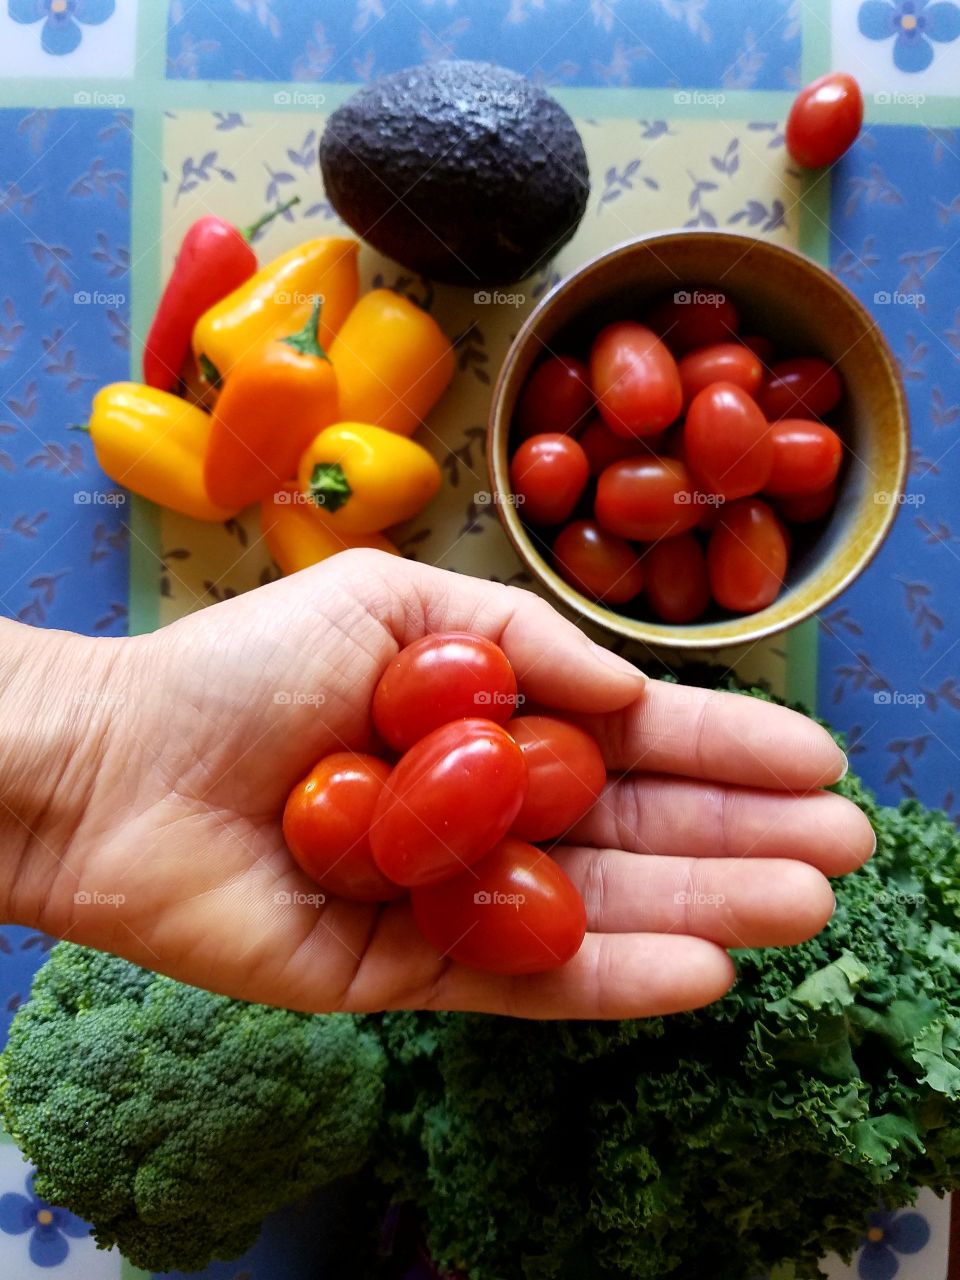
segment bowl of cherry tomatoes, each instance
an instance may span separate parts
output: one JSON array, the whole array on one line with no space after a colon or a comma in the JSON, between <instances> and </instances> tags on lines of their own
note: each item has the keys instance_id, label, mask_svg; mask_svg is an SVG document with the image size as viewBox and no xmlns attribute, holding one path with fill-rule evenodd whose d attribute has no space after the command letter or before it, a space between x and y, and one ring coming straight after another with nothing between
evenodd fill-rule
<instances>
[{"instance_id":1,"label":"bowl of cherry tomatoes","mask_svg":"<svg viewBox=\"0 0 960 1280\"><path fill-rule=\"evenodd\" d=\"M529 316L508 351L495 388L487 443L492 497L509 538L535 579L569 610L625 638L660 647L707 649L756 641L814 615L853 581L879 549L896 515L905 482L909 447L907 407L895 360L875 323L849 290L818 264L790 248L728 232L692 229L646 236L602 254L559 284Z\"/></svg>"}]
</instances>

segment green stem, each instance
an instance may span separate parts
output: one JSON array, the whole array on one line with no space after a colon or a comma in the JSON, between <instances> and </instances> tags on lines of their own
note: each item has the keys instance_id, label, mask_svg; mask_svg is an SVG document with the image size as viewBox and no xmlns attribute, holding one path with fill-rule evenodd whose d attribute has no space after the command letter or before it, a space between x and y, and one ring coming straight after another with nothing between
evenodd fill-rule
<instances>
[{"instance_id":1,"label":"green stem","mask_svg":"<svg viewBox=\"0 0 960 1280\"><path fill-rule=\"evenodd\" d=\"M300 196L295 196L274 209L267 212L254 222L245 227L236 228L249 243L263 227L267 225L276 217L284 213L292 207L300 202Z\"/></svg>"},{"instance_id":2,"label":"green stem","mask_svg":"<svg viewBox=\"0 0 960 1280\"><path fill-rule=\"evenodd\" d=\"M201 353L198 359L198 365L202 378L214 388L219 389L222 384L222 378L219 371L215 365L205 354Z\"/></svg>"},{"instance_id":3,"label":"green stem","mask_svg":"<svg viewBox=\"0 0 960 1280\"><path fill-rule=\"evenodd\" d=\"M317 296L312 309L310 317L302 330L279 340L292 347L299 353L329 360L327 353L319 344L317 335L318 331L320 314L323 302L323 296Z\"/></svg>"},{"instance_id":4,"label":"green stem","mask_svg":"<svg viewBox=\"0 0 960 1280\"><path fill-rule=\"evenodd\" d=\"M67 425L67 430L83 432L89 434L91 429L89 422L87 423L76 423Z\"/></svg>"},{"instance_id":5,"label":"green stem","mask_svg":"<svg viewBox=\"0 0 960 1280\"><path fill-rule=\"evenodd\" d=\"M352 496L352 489L340 463L336 462L321 462L315 464L309 481L309 496L317 505L332 514L339 510Z\"/></svg>"}]
</instances>

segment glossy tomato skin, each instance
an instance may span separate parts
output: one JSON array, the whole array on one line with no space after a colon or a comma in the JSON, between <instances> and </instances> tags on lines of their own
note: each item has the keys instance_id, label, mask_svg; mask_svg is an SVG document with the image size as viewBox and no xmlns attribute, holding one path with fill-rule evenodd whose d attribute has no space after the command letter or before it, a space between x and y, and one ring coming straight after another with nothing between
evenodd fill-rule
<instances>
[{"instance_id":1,"label":"glossy tomato skin","mask_svg":"<svg viewBox=\"0 0 960 1280\"><path fill-rule=\"evenodd\" d=\"M374 862L368 834L373 811L390 774L390 765L374 756L341 751L323 758L289 794L283 817L283 832L288 848L304 872L330 894L353 901L370 902L385 901L400 896L403 890L385 878Z\"/></svg>"},{"instance_id":2,"label":"glossy tomato skin","mask_svg":"<svg viewBox=\"0 0 960 1280\"><path fill-rule=\"evenodd\" d=\"M741 343L720 343L691 352L681 358L678 365L685 407L688 407L697 394L713 383L724 382L736 385L753 398L762 386L764 375L763 365L754 353Z\"/></svg>"},{"instance_id":3,"label":"glossy tomato skin","mask_svg":"<svg viewBox=\"0 0 960 1280\"><path fill-rule=\"evenodd\" d=\"M682 406L682 394L676 362L670 352L651 329L629 320L609 325L600 331L593 343L590 359L590 376L600 415L614 433L626 437L644 437L658 433L675 420Z\"/></svg>"},{"instance_id":4,"label":"glossy tomato skin","mask_svg":"<svg viewBox=\"0 0 960 1280\"><path fill-rule=\"evenodd\" d=\"M554 562L558 573L571 585L588 597L607 604L623 604L635 598L643 588L643 573L640 560L632 546L628 542L609 533L592 520L581 520L569 524L558 534L553 547Z\"/></svg>"},{"instance_id":5,"label":"glossy tomato skin","mask_svg":"<svg viewBox=\"0 0 960 1280\"><path fill-rule=\"evenodd\" d=\"M831 484L821 491L805 495L782 497L777 500L777 506L782 518L796 524L812 523L821 519L829 513L835 505L837 493L836 484Z\"/></svg>"},{"instance_id":6,"label":"glossy tomato skin","mask_svg":"<svg viewBox=\"0 0 960 1280\"><path fill-rule=\"evenodd\" d=\"M522 515L527 522L546 525L562 523L572 514L589 480L589 465L587 456L579 443L569 435L553 433L532 436L521 444L514 454L510 466L511 487L518 500L522 499Z\"/></svg>"},{"instance_id":7,"label":"glossy tomato skin","mask_svg":"<svg viewBox=\"0 0 960 1280\"><path fill-rule=\"evenodd\" d=\"M581 946L586 930L586 913L581 897L568 877L546 853L523 841L508 837L468 872L440 884L413 889L411 896L413 915L420 932L442 955L471 968L501 974L530 974L558 968L572 958Z\"/></svg>"},{"instance_id":8,"label":"glossy tomato skin","mask_svg":"<svg viewBox=\"0 0 960 1280\"><path fill-rule=\"evenodd\" d=\"M843 383L838 373L824 360L818 357L796 357L773 364L759 398L759 404L770 422L786 417L820 418L830 412L839 402L843 393Z\"/></svg>"},{"instance_id":9,"label":"glossy tomato skin","mask_svg":"<svg viewBox=\"0 0 960 1280\"><path fill-rule=\"evenodd\" d=\"M650 450L655 452L659 436L647 437L641 441L635 438L619 436L612 432L599 416L593 418L578 438L578 442L586 455L591 476L596 476L612 463Z\"/></svg>"},{"instance_id":10,"label":"glossy tomato skin","mask_svg":"<svg viewBox=\"0 0 960 1280\"><path fill-rule=\"evenodd\" d=\"M508 831L523 803L527 787L527 775L521 751L510 735L498 724L488 720L473 718L446 723L414 744L393 769L374 810L370 828L370 843L377 866L390 881L409 887L437 882L458 874L489 851Z\"/></svg>"},{"instance_id":11,"label":"glossy tomato skin","mask_svg":"<svg viewBox=\"0 0 960 1280\"><path fill-rule=\"evenodd\" d=\"M674 625L686 624L695 621L705 613L710 603L710 593L705 556L699 540L693 533L686 533L677 537L663 540L649 549L643 559L646 587L646 599L653 614L661 621Z\"/></svg>"},{"instance_id":12,"label":"glossy tomato skin","mask_svg":"<svg viewBox=\"0 0 960 1280\"><path fill-rule=\"evenodd\" d=\"M372 705L373 723L384 742L394 750L402 753L427 734L445 723L467 717L481 716L503 725L516 711L518 683L505 653L489 639L468 633L450 632L426 636L405 647L388 665L375 690Z\"/></svg>"},{"instance_id":13,"label":"glossy tomato skin","mask_svg":"<svg viewBox=\"0 0 960 1280\"><path fill-rule=\"evenodd\" d=\"M739 322L738 311L724 291L708 286L697 285L676 291L655 304L646 314L646 323L660 336L670 350L678 357L697 348L735 340Z\"/></svg>"},{"instance_id":14,"label":"glossy tomato skin","mask_svg":"<svg viewBox=\"0 0 960 1280\"><path fill-rule=\"evenodd\" d=\"M595 506L596 519L604 529L618 537L636 541L653 541L685 532L696 524L700 514L694 491L695 487L687 468L682 462L669 458L631 458L611 465L599 476Z\"/></svg>"},{"instance_id":15,"label":"glossy tomato skin","mask_svg":"<svg viewBox=\"0 0 960 1280\"><path fill-rule=\"evenodd\" d=\"M787 150L794 161L805 168L817 168L832 164L844 154L856 139L863 122L863 102L860 87L851 75L841 72L833 72L815 80L801 90L793 102L788 117L785 134Z\"/></svg>"},{"instance_id":16,"label":"glossy tomato skin","mask_svg":"<svg viewBox=\"0 0 960 1280\"><path fill-rule=\"evenodd\" d=\"M694 480L703 489L731 501L755 493L763 488L769 476L773 457L773 449L767 420L754 399L737 385L719 381L710 385L696 395L689 408L684 426L684 454Z\"/></svg>"},{"instance_id":17,"label":"glossy tomato skin","mask_svg":"<svg viewBox=\"0 0 960 1280\"><path fill-rule=\"evenodd\" d=\"M785 418L773 423L770 430L773 447L773 463L764 491L775 496L800 496L818 493L832 485L836 478L842 461L842 444L838 435L826 425L809 420Z\"/></svg>"},{"instance_id":18,"label":"glossy tomato skin","mask_svg":"<svg viewBox=\"0 0 960 1280\"><path fill-rule=\"evenodd\" d=\"M516 425L521 437L545 433L570 433L583 426L591 410L593 398L589 383L589 370L586 362L571 356L557 355L546 358L532 372L519 397L516 413Z\"/></svg>"},{"instance_id":19,"label":"glossy tomato skin","mask_svg":"<svg viewBox=\"0 0 960 1280\"><path fill-rule=\"evenodd\" d=\"M605 762L596 741L585 731L570 723L548 716L533 715L514 718L505 726L522 751L528 774L528 791L522 807L511 827L511 835L533 842L553 840L563 835L594 806L606 782Z\"/></svg>"},{"instance_id":20,"label":"glossy tomato skin","mask_svg":"<svg viewBox=\"0 0 960 1280\"><path fill-rule=\"evenodd\" d=\"M739 613L753 613L770 605L776 598L782 586L787 567L788 549L785 532L768 503L756 498L745 498L726 506L708 544L707 563L711 594L720 607Z\"/></svg>"}]
</instances>

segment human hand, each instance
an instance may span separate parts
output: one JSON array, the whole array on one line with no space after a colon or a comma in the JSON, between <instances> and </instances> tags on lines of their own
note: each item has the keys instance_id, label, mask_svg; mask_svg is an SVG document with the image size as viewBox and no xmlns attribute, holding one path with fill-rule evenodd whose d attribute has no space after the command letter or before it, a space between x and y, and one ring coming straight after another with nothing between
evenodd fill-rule
<instances>
[{"instance_id":1,"label":"human hand","mask_svg":"<svg viewBox=\"0 0 960 1280\"><path fill-rule=\"evenodd\" d=\"M116 641L74 638L71 662L45 658L44 669L71 668L59 677L88 690L65 767L50 797L13 812L29 830L8 895L8 917L113 952L182 980L242 998L311 1011L419 1008L478 1010L529 1017L634 1017L692 1008L722 996L734 977L726 947L790 944L814 935L828 920L834 901L826 878L860 866L874 846L870 826L855 805L820 789L841 775L843 755L822 728L791 711L754 700L651 682L595 645L530 593L365 551L350 551L300 574L192 615L152 635ZM318 907L307 899L317 892L284 847L280 821L286 794L324 753L369 745L369 705L378 678L398 649L430 631L470 630L499 642L514 665L523 694L532 702L578 714L600 741L616 779L556 855L586 899L589 932L579 954L561 970L509 978L469 971L439 956L416 931L407 899L375 906L330 899ZM45 706L57 700L48 682Z\"/></svg>"}]
</instances>

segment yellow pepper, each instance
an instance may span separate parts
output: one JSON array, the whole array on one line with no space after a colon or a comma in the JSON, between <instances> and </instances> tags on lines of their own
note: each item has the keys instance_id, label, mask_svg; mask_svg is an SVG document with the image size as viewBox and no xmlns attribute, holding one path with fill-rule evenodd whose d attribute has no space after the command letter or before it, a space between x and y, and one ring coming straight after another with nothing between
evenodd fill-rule
<instances>
[{"instance_id":1,"label":"yellow pepper","mask_svg":"<svg viewBox=\"0 0 960 1280\"><path fill-rule=\"evenodd\" d=\"M88 427L99 465L113 481L160 505L202 521L224 521L236 514L236 509L223 509L212 502L205 488L203 476L204 456L213 420L202 409L168 392L129 381L107 385L95 395Z\"/></svg>"},{"instance_id":2,"label":"yellow pepper","mask_svg":"<svg viewBox=\"0 0 960 1280\"><path fill-rule=\"evenodd\" d=\"M373 533L413 517L433 498L441 484L441 472L436 462L421 445L378 426L344 421L320 431L301 458L297 476L301 492L313 500L322 519L338 531L349 535Z\"/></svg>"},{"instance_id":3,"label":"yellow pepper","mask_svg":"<svg viewBox=\"0 0 960 1280\"><path fill-rule=\"evenodd\" d=\"M343 550L355 547L368 547L399 555L396 546L381 534L349 536L338 532L323 518L313 502L305 497L293 483L281 487L261 503L261 528L268 550L283 574L289 575L327 559Z\"/></svg>"},{"instance_id":4,"label":"yellow pepper","mask_svg":"<svg viewBox=\"0 0 960 1280\"><path fill-rule=\"evenodd\" d=\"M433 318L409 299L389 289L376 289L364 295L351 310L328 351L337 376L340 416L345 420L376 424L403 435L410 435L429 413L452 379L455 363L452 345Z\"/></svg>"},{"instance_id":5,"label":"yellow pepper","mask_svg":"<svg viewBox=\"0 0 960 1280\"><path fill-rule=\"evenodd\" d=\"M323 302L317 336L320 347L327 349L356 300L358 289L357 259L358 241L345 238L327 237L307 241L263 266L259 271L204 313L194 327L192 345L198 363L208 381L218 384L250 349L266 339L281 338L304 327L319 296Z\"/></svg>"}]
</instances>

